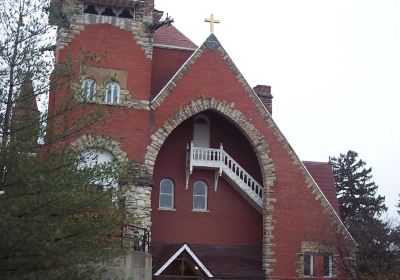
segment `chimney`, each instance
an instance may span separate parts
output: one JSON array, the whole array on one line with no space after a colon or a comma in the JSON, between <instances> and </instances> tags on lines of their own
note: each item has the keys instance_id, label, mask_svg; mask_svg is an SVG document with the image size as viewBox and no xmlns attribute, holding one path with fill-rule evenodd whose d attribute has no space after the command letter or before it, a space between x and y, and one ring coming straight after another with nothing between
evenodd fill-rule
<instances>
[{"instance_id":1,"label":"chimney","mask_svg":"<svg viewBox=\"0 0 400 280\"><path fill-rule=\"evenodd\" d=\"M271 93L271 86L263 85L258 85L253 88L254 91L260 99L270 114L272 115L272 101L273 97Z\"/></svg>"}]
</instances>

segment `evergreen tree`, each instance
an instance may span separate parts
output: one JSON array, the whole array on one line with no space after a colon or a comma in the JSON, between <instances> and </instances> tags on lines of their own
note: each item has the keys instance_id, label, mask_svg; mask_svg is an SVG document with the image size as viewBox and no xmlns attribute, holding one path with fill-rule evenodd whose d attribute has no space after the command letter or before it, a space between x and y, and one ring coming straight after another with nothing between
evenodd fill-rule
<instances>
[{"instance_id":1,"label":"evergreen tree","mask_svg":"<svg viewBox=\"0 0 400 280\"><path fill-rule=\"evenodd\" d=\"M360 274L367 274L375 276L379 274L393 272L396 266L395 259L397 252L394 248L394 230L390 223L381 221L379 218L381 214L387 210L384 203L385 197L376 194L378 186L372 181L371 168L366 168L366 163L362 160L358 158L358 154L353 151L349 151L345 154L340 154L339 158L332 158L332 162L341 218L357 243L358 244L355 271Z\"/></svg>"},{"instance_id":2,"label":"evergreen tree","mask_svg":"<svg viewBox=\"0 0 400 280\"><path fill-rule=\"evenodd\" d=\"M369 218L378 217L387 210L387 209L384 203L386 197L376 194L378 187L372 179L372 168L366 168L366 164L362 159L358 159L358 154L353 151L349 151L345 154L340 154L340 156L336 158L332 158L332 162L338 198L341 217L346 224L349 219L352 219L355 217L368 219Z\"/></svg>"},{"instance_id":3,"label":"evergreen tree","mask_svg":"<svg viewBox=\"0 0 400 280\"><path fill-rule=\"evenodd\" d=\"M0 279L97 279L103 267L102 263L111 261L122 253L121 240L118 235L121 231L121 226L128 220L119 202L119 191L115 184L115 179L127 181L126 172L130 168L115 161L101 164L93 160L88 164L88 155L72 149L61 148L66 139L101 120L102 116L97 110L87 110L85 116L72 126L67 129L46 135L46 127L50 121L54 125L68 114L84 105L78 100L68 100L50 114L46 112L40 113L36 105L37 100L46 100L48 92L77 79L71 70L76 65L83 67L90 56L83 57L80 61L69 61L54 68L54 30L47 22L50 0L1 0L0 5L0 241ZM52 72L51 84L48 80Z\"/></svg>"}]
</instances>

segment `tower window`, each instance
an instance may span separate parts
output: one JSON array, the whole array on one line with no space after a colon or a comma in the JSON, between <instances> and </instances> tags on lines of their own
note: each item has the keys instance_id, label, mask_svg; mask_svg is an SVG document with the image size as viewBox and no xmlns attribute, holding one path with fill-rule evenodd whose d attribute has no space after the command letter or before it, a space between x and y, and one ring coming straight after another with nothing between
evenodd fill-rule
<instances>
[{"instance_id":1,"label":"tower window","mask_svg":"<svg viewBox=\"0 0 400 280\"><path fill-rule=\"evenodd\" d=\"M174 183L169 179L162 179L160 183L160 189L159 204L159 208L162 209L173 209L174 207Z\"/></svg>"},{"instance_id":2,"label":"tower window","mask_svg":"<svg viewBox=\"0 0 400 280\"><path fill-rule=\"evenodd\" d=\"M206 211L207 209L207 185L202 181L197 181L196 183L195 181L193 192L193 210L196 211Z\"/></svg>"},{"instance_id":3,"label":"tower window","mask_svg":"<svg viewBox=\"0 0 400 280\"><path fill-rule=\"evenodd\" d=\"M96 9L96 5L94 4L85 4L84 7L84 13L90 14L94 14L97 15L98 13L98 11Z\"/></svg>"},{"instance_id":4,"label":"tower window","mask_svg":"<svg viewBox=\"0 0 400 280\"><path fill-rule=\"evenodd\" d=\"M134 19L134 10L132 9L124 8L119 15L120 18L123 18Z\"/></svg>"},{"instance_id":5,"label":"tower window","mask_svg":"<svg viewBox=\"0 0 400 280\"><path fill-rule=\"evenodd\" d=\"M82 91L83 99L87 101L94 101L95 94L96 88L96 81L93 79L84 79L82 83Z\"/></svg>"},{"instance_id":6,"label":"tower window","mask_svg":"<svg viewBox=\"0 0 400 280\"><path fill-rule=\"evenodd\" d=\"M106 103L109 104L118 104L119 102L120 91L120 87L118 83L114 82L112 82L108 84L106 88Z\"/></svg>"},{"instance_id":7,"label":"tower window","mask_svg":"<svg viewBox=\"0 0 400 280\"><path fill-rule=\"evenodd\" d=\"M97 4L89 2L85 2L87 3L84 3L83 13L90 14L115 17L131 19L135 19L135 9L133 8L118 6L111 5Z\"/></svg>"},{"instance_id":8,"label":"tower window","mask_svg":"<svg viewBox=\"0 0 400 280\"><path fill-rule=\"evenodd\" d=\"M101 15L107 16L111 16L115 17L117 15L114 12L114 11L113 7L109 6L105 6L107 7L104 7L104 10Z\"/></svg>"}]
</instances>

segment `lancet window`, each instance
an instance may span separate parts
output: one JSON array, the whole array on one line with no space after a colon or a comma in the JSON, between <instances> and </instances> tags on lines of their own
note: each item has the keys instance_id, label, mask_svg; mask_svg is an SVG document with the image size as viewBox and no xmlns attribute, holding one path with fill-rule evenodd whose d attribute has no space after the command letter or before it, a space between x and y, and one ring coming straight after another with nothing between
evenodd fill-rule
<instances>
[{"instance_id":1,"label":"lancet window","mask_svg":"<svg viewBox=\"0 0 400 280\"><path fill-rule=\"evenodd\" d=\"M106 90L106 103L109 104L117 104L119 103L120 93L120 85L116 82L111 82L107 85Z\"/></svg>"},{"instance_id":2,"label":"lancet window","mask_svg":"<svg viewBox=\"0 0 400 280\"><path fill-rule=\"evenodd\" d=\"M160 189L159 204L159 208L162 209L173 209L174 207L174 184L172 180L168 179L162 179L160 183Z\"/></svg>"},{"instance_id":3,"label":"lancet window","mask_svg":"<svg viewBox=\"0 0 400 280\"><path fill-rule=\"evenodd\" d=\"M196 211L206 211L207 209L207 185L202 181L198 181L196 182L195 182L193 190L193 210Z\"/></svg>"},{"instance_id":4,"label":"lancet window","mask_svg":"<svg viewBox=\"0 0 400 280\"><path fill-rule=\"evenodd\" d=\"M82 91L83 99L87 101L94 101L96 89L96 81L93 79L84 79L82 83Z\"/></svg>"},{"instance_id":5,"label":"lancet window","mask_svg":"<svg viewBox=\"0 0 400 280\"><path fill-rule=\"evenodd\" d=\"M84 5L83 12L87 14L101 15L105 16L109 16L122 18L135 19L135 8L116 6L108 5L92 3L90 2L85 2Z\"/></svg>"}]
</instances>

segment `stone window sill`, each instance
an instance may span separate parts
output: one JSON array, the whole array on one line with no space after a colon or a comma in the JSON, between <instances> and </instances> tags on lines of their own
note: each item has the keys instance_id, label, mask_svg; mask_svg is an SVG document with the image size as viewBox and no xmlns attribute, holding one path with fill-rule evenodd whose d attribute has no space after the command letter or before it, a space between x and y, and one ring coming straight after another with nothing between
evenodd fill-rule
<instances>
[{"instance_id":1,"label":"stone window sill","mask_svg":"<svg viewBox=\"0 0 400 280\"><path fill-rule=\"evenodd\" d=\"M197 210L193 209L192 212L206 213L211 212L208 210Z\"/></svg>"},{"instance_id":2,"label":"stone window sill","mask_svg":"<svg viewBox=\"0 0 400 280\"><path fill-rule=\"evenodd\" d=\"M177 210L174 208L158 208L158 210L163 211L171 211L175 212Z\"/></svg>"}]
</instances>

